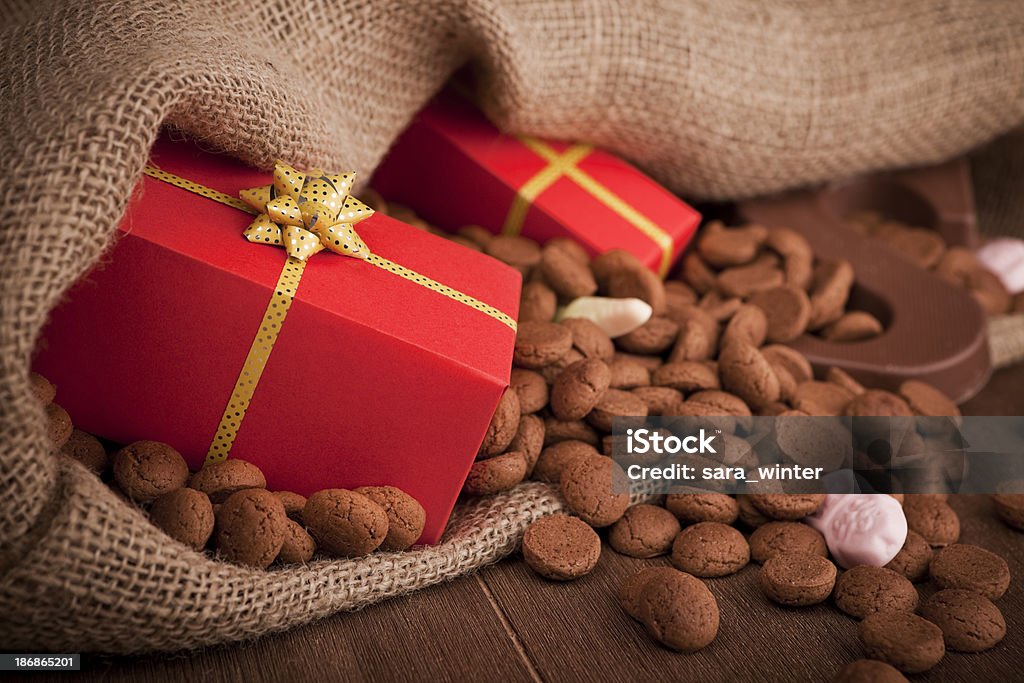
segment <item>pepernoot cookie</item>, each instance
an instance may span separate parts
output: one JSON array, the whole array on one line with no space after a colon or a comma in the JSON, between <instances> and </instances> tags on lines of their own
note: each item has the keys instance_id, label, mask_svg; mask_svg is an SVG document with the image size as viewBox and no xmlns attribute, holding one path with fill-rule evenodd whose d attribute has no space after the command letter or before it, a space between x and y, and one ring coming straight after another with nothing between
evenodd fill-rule
<instances>
[{"instance_id":1,"label":"pepernoot cookie","mask_svg":"<svg viewBox=\"0 0 1024 683\"><path fill-rule=\"evenodd\" d=\"M680 572L676 569L668 566L655 566L653 567L646 567L628 578L622 585L619 592L619 602L625 612L634 619L640 621L642 617L643 594L647 584L653 580L660 580Z\"/></svg>"},{"instance_id":2,"label":"pepernoot cookie","mask_svg":"<svg viewBox=\"0 0 1024 683\"><path fill-rule=\"evenodd\" d=\"M782 343L792 341L804 333L810 320L811 312L811 302L803 289L790 285L782 285L755 293L749 300L750 304L758 307L763 311L767 322L766 334L765 338L772 343Z\"/></svg>"},{"instance_id":3,"label":"pepernoot cookie","mask_svg":"<svg viewBox=\"0 0 1024 683\"><path fill-rule=\"evenodd\" d=\"M541 259L541 250L538 244L532 240L516 236L494 236L483 246L485 253L527 274L531 268L539 263Z\"/></svg>"},{"instance_id":4,"label":"pepernoot cookie","mask_svg":"<svg viewBox=\"0 0 1024 683\"><path fill-rule=\"evenodd\" d=\"M768 598L781 605L795 607L807 606L822 603L831 593L835 583L837 571L835 565L822 555L802 552L783 552L771 556L764 562L759 575L759 582L763 591Z\"/></svg>"},{"instance_id":5,"label":"pepernoot cookie","mask_svg":"<svg viewBox=\"0 0 1024 683\"><path fill-rule=\"evenodd\" d=\"M659 354L671 347L675 341L679 331L679 325L668 317L660 316L653 316L648 321L638 328L624 335L617 337L615 342L618 347L627 352L639 354Z\"/></svg>"},{"instance_id":6,"label":"pepernoot cookie","mask_svg":"<svg viewBox=\"0 0 1024 683\"><path fill-rule=\"evenodd\" d=\"M802 290L807 290L812 281L814 256L811 246L803 236L789 228L772 228L765 243L782 256L786 283Z\"/></svg>"},{"instance_id":7,"label":"pepernoot cookie","mask_svg":"<svg viewBox=\"0 0 1024 683\"><path fill-rule=\"evenodd\" d=\"M138 441L118 450L113 457L113 472L115 481L123 493L136 502L150 502L162 495L185 485L189 475L188 467L181 455L169 445L154 441Z\"/></svg>"},{"instance_id":8,"label":"pepernoot cookie","mask_svg":"<svg viewBox=\"0 0 1024 683\"><path fill-rule=\"evenodd\" d=\"M814 268L812 291L810 298L811 306L811 316L808 326L809 330L817 330L835 321L843 314L854 279L854 272L851 264L843 259L835 261L824 261Z\"/></svg>"},{"instance_id":9,"label":"pepernoot cookie","mask_svg":"<svg viewBox=\"0 0 1024 683\"><path fill-rule=\"evenodd\" d=\"M554 383L565 368L578 361L584 360L584 356L574 348L570 348L568 352L558 360L551 364L537 370L549 385Z\"/></svg>"},{"instance_id":10,"label":"pepernoot cookie","mask_svg":"<svg viewBox=\"0 0 1024 683\"><path fill-rule=\"evenodd\" d=\"M554 361L550 366L546 366L538 371L544 379L549 385L554 384L555 382L565 369L572 365L575 361L584 359L584 355L580 351L570 348L568 352L557 360Z\"/></svg>"},{"instance_id":11,"label":"pepernoot cookie","mask_svg":"<svg viewBox=\"0 0 1024 683\"><path fill-rule=\"evenodd\" d=\"M611 373L607 365L600 359L590 358L575 362L562 371L551 388L550 401L552 413L559 419L564 420L581 419L593 410L599 403L608 389L611 379Z\"/></svg>"},{"instance_id":12,"label":"pepernoot cookie","mask_svg":"<svg viewBox=\"0 0 1024 683\"><path fill-rule=\"evenodd\" d=\"M545 417L545 446L567 440L575 440L582 441L596 448L600 442L600 437L595 429L582 420L561 421L553 416Z\"/></svg>"},{"instance_id":13,"label":"pepernoot cookie","mask_svg":"<svg viewBox=\"0 0 1024 683\"><path fill-rule=\"evenodd\" d=\"M615 389L606 389L595 406L586 416L587 422L600 431L607 433L612 431L612 418L626 416L647 417L647 404L629 392Z\"/></svg>"},{"instance_id":14,"label":"pepernoot cookie","mask_svg":"<svg viewBox=\"0 0 1024 683\"><path fill-rule=\"evenodd\" d=\"M665 314L667 307L667 303L664 286L661 279L654 273L646 268L630 268L613 272L608 280L607 293L612 298L637 298L643 300L651 306L653 315L658 316Z\"/></svg>"},{"instance_id":15,"label":"pepernoot cookie","mask_svg":"<svg viewBox=\"0 0 1024 683\"><path fill-rule=\"evenodd\" d=\"M464 485L463 490L466 494L478 496L489 495L512 489L525 479L527 468L526 456L522 452L512 451L488 459L475 462L471 468Z\"/></svg>"},{"instance_id":16,"label":"pepernoot cookie","mask_svg":"<svg viewBox=\"0 0 1024 683\"><path fill-rule=\"evenodd\" d=\"M724 391L716 390L701 390L689 396L688 402L696 402L705 404L717 411L719 415L727 416L750 417L752 413L749 407L744 401L737 396ZM750 424L750 421L746 421L746 425ZM747 425L744 429L748 429Z\"/></svg>"},{"instance_id":17,"label":"pepernoot cookie","mask_svg":"<svg viewBox=\"0 0 1024 683\"><path fill-rule=\"evenodd\" d=\"M858 630L860 639L868 656L888 663L905 673L921 673L935 666L945 654L945 649L942 632L938 626L910 612L886 610L874 613L865 618L859 625Z\"/></svg>"},{"instance_id":18,"label":"pepernoot cookie","mask_svg":"<svg viewBox=\"0 0 1024 683\"><path fill-rule=\"evenodd\" d=\"M264 569L271 564L278 555L284 542L288 519L280 500L270 492L263 489L245 489L232 494L220 506L216 514L216 543L218 551L227 561Z\"/></svg>"},{"instance_id":19,"label":"pepernoot cookie","mask_svg":"<svg viewBox=\"0 0 1024 683\"><path fill-rule=\"evenodd\" d=\"M55 447L59 449L64 446L72 434L74 427L70 416L65 409L55 403L50 403L45 408L48 420L48 434Z\"/></svg>"},{"instance_id":20,"label":"pepernoot cookie","mask_svg":"<svg viewBox=\"0 0 1024 683\"><path fill-rule=\"evenodd\" d=\"M546 281L559 296L566 300L592 295L597 292L598 285L586 261L581 261L577 254L564 247L564 244L547 244L542 250L539 268L541 273Z\"/></svg>"},{"instance_id":21,"label":"pepernoot cookie","mask_svg":"<svg viewBox=\"0 0 1024 683\"><path fill-rule=\"evenodd\" d=\"M947 589L938 591L924 602L921 612L922 616L938 626L942 631L946 647L950 650L962 652L981 652L994 646L1006 636L1006 622L998 607L987 598L973 591L961 589Z\"/></svg>"},{"instance_id":22,"label":"pepernoot cookie","mask_svg":"<svg viewBox=\"0 0 1024 683\"><path fill-rule=\"evenodd\" d=\"M794 408L803 411L810 415L823 416L835 416L842 415L846 408L856 395L847 388L837 383L812 380L799 382L791 402Z\"/></svg>"},{"instance_id":23,"label":"pepernoot cookie","mask_svg":"<svg viewBox=\"0 0 1024 683\"><path fill-rule=\"evenodd\" d=\"M680 274L685 282L697 293L704 293L716 287L716 276L714 272L703 259L697 251L690 250L683 257L680 267Z\"/></svg>"},{"instance_id":24,"label":"pepernoot cookie","mask_svg":"<svg viewBox=\"0 0 1024 683\"><path fill-rule=\"evenodd\" d=\"M321 550L329 554L340 557L352 557L365 555L377 549L387 536L389 523L386 511L365 495L344 489L325 489L311 495L303 511L303 519L308 530Z\"/></svg>"},{"instance_id":25,"label":"pepernoot cookie","mask_svg":"<svg viewBox=\"0 0 1024 683\"><path fill-rule=\"evenodd\" d=\"M758 292L773 288L784 284L785 278L784 274L778 267L778 258L767 254L746 265L727 268L719 273L716 279L717 287L720 293L730 297L748 298Z\"/></svg>"},{"instance_id":26,"label":"pepernoot cookie","mask_svg":"<svg viewBox=\"0 0 1024 683\"><path fill-rule=\"evenodd\" d=\"M571 333L573 347L586 358L595 358L609 362L615 354L614 344L608 334L592 321L585 318L568 318L560 321L561 325L569 329Z\"/></svg>"},{"instance_id":27,"label":"pepernoot cookie","mask_svg":"<svg viewBox=\"0 0 1024 683\"><path fill-rule=\"evenodd\" d=\"M791 348L780 344L770 344L760 349L763 356L771 363L779 364L786 368L798 384L813 380L813 369L805 356Z\"/></svg>"},{"instance_id":28,"label":"pepernoot cookie","mask_svg":"<svg viewBox=\"0 0 1024 683\"><path fill-rule=\"evenodd\" d=\"M749 538L751 557L756 562L762 564L774 556L785 553L798 553L823 557L828 557L828 549L824 536L815 529L806 524L795 522L772 521L757 528Z\"/></svg>"},{"instance_id":29,"label":"pepernoot cookie","mask_svg":"<svg viewBox=\"0 0 1024 683\"><path fill-rule=\"evenodd\" d=\"M305 563L311 560L316 551L316 543L307 531L294 520L289 518L285 523L284 541L275 561L285 564L294 564Z\"/></svg>"},{"instance_id":30,"label":"pepernoot cookie","mask_svg":"<svg viewBox=\"0 0 1024 683\"><path fill-rule=\"evenodd\" d=\"M518 368L512 368L510 376L510 387L516 394L519 401L520 411L523 415L540 411L547 405L549 398L549 392L548 385L543 376L534 371Z\"/></svg>"},{"instance_id":31,"label":"pepernoot cookie","mask_svg":"<svg viewBox=\"0 0 1024 683\"><path fill-rule=\"evenodd\" d=\"M212 504L205 494L190 488L179 488L155 499L149 512L151 521L169 536L182 543L196 550L201 550L205 547L213 532L215 519Z\"/></svg>"},{"instance_id":32,"label":"pepernoot cookie","mask_svg":"<svg viewBox=\"0 0 1024 683\"><path fill-rule=\"evenodd\" d=\"M786 521L795 521L814 513L825 499L825 494L749 494L748 499L759 512L771 519Z\"/></svg>"},{"instance_id":33,"label":"pepernoot cookie","mask_svg":"<svg viewBox=\"0 0 1024 683\"><path fill-rule=\"evenodd\" d=\"M696 305L698 297L697 294L690 286L683 282L678 280L669 280L664 282L667 301L667 316L675 318L675 314L689 306Z\"/></svg>"},{"instance_id":34,"label":"pepernoot cookie","mask_svg":"<svg viewBox=\"0 0 1024 683\"><path fill-rule=\"evenodd\" d=\"M999 599L1007 590L1011 577L1009 567L1003 558L981 547L965 544L954 544L939 550L932 559L930 567L931 577L940 588L960 588L974 591L992 600Z\"/></svg>"},{"instance_id":35,"label":"pepernoot cookie","mask_svg":"<svg viewBox=\"0 0 1024 683\"><path fill-rule=\"evenodd\" d=\"M513 361L517 366L528 369L537 369L550 365L565 356L572 347L572 335L569 329L556 323L535 321L528 321L519 324L514 347Z\"/></svg>"},{"instance_id":36,"label":"pepernoot cookie","mask_svg":"<svg viewBox=\"0 0 1024 683\"><path fill-rule=\"evenodd\" d=\"M286 514L293 519L301 522L301 517L302 511L307 501L306 497L294 492L288 491L274 491L274 495L278 497L284 507Z\"/></svg>"},{"instance_id":37,"label":"pepernoot cookie","mask_svg":"<svg viewBox=\"0 0 1024 683\"><path fill-rule=\"evenodd\" d=\"M584 522L570 515L556 514L538 520L529 525L523 536L522 550L525 561L539 575L553 580L566 581L578 578L587 574L596 566L601 554L601 541L596 532Z\"/></svg>"},{"instance_id":38,"label":"pepernoot cookie","mask_svg":"<svg viewBox=\"0 0 1024 683\"><path fill-rule=\"evenodd\" d=\"M551 322L557 312L557 296L553 290L542 282L536 281L523 283L521 294L518 320L520 324L527 322Z\"/></svg>"},{"instance_id":39,"label":"pepernoot cookie","mask_svg":"<svg viewBox=\"0 0 1024 683\"><path fill-rule=\"evenodd\" d=\"M53 402L56 396L56 387L43 376L35 372L30 372L30 385L33 396L43 405L48 405Z\"/></svg>"},{"instance_id":40,"label":"pepernoot cookie","mask_svg":"<svg viewBox=\"0 0 1024 683\"><path fill-rule=\"evenodd\" d=\"M503 452L508 446L517 431L520 415L520 406L517 392L511 388L507 388L502 395L489 424L480 448L481 453L488 455L493 455Z\"/></svg>"},{"instance_id":41,"label":"pepernoot cookie","mask_svg":"<svg viewBox=\"0 0 1024 683\"><path fill-rule=\"evenodd\" d=\"M101 442L92 435L78 429L74 429L68 439L60 449L62 454L79 462L98 475L104 473L110 465L110 458Z\"/></svg>"},{"instance_id":42,"label":"pepernoot cookie","mask_svg":"<svg viewBox=\"0 0 1024 683\"><path fill-rule=\"evenodd\" d=\"M255 488L261 489L266 488L266 480L264 474L256 465L243 460L233 458L219 462L210 463L191 476L187 486L207 494L213 503L222 503L232 494L240 490Z\"/></svg>"},{"instance_id":43,"label":"pepernoot cookie","mask_svg":"<svg viewBox=\"0 0 1024 683\"><path fill-rule=\"evenodd\" d=\"M733 527L715 522L700 522L682 530L676 538L672 546L671 560L674 566L683 571L699 577L719 577L735 573L748 564L750 559L750 551L748 543L741 533Z\"/></svg>"},{"instance_id":44,"label":"pepernoot cookie","mask_svg":"<svg viewBox=\"0 0 1024 683\"><path fill-rule=\"evenodd\" d=\"M826 371L825 378L827 382L835 384L849 391L854 395L858 395L866 391L865 387L856 380L845 371L837 367L831 367Z\"/></svg>"},{"instance_id":45,"label":"pepernoot cookie","mask_svg":"<svg viewBox=\"0 0 1024 683\"><path fill-rule=\"evenodd\" d=\"M738 520L751 529L756 529L773 520L759 511L750 500L749 494L745 494L736 496L738 512Z\"/></svg>"},{"instance_id":46,"label":"pepernoot cookie","mask_svg":"<svg viewBox=\"0 0 1024 683\"><path fill-rule=\"evenodd\" d=\"M639 504L629 508L620 520L614 523L609 531L608 540L610 546L616 551L627 556L639 558L650 558L667 553L671 548L674 540L681 530L681 525L674 515L664 508L647 504Z\"/></svg>"},{"instance_id":47,"label":"pepernoot cookie","mask_svg":"<svg viewBox=\"0 0 1024 683\"><path fill-rule=\"evenodd\" d=\"M656 386L673 388L685 393L707 390L719 389L719 379L718 374L703 363L698 361L677 361L667 363L656 369L651 374L651 382Z\"/></svg>"},{"instance_id":48,"label":"pepernoot cookie","mask_svg":"<svg viewBox=\"0 0 1024 683\"><path fill-rule=\"evenodd\" d=\"M934 548L943 547L956 542L960 535L960 523L959 518L955 511L944 501L932 498L924 498L916 496L906 496L903 507L909 529L918 533Z\"/></svg>"},{"instance_id":49,"label":"pepernoot cookie","mask_svg":"<svg viewBox=\"0 0 1024 683\"><path fill-rule=\"evenodd\" d=\"M734 315L743 304L743 300L737 296L726 296L716 291L709 291L701 297L697 305L717 321L727 321Z\"/></svg>"},{"instance_id":50,"label":"pepernoot cookie","mask_svg":"<svg viewBox=\"0 0 1024 683\"><path fill-rule=\"evenodd\" d=\"M988 315L1000 315L1007 312L1013 304L1013 300L1005 286L998 276L986 268L979 268L966 274L964 283L968 291L981 306Z\"/></svg>"},{"instance_id":51,"label":"pepernoot cookie","mask_svg":"<svg viewBox=\"0 0 1024 683\"><path fill-rule=\"evenodd\" d=\"M937 416L959 417L961 413L956 404L940 391L931 385L917 380L909 380L902 383L899 388L898 393L907 403L915 415L922 416L939 417Z\"/></svg>"},{"instance_id":52,"label":"pepernoot cookie","mask_svg":"<svg viewBox=\"0 0 1024 683\"><path fill-rule=\"evenodd\" d=\"M551 483L559 483L563 472L578 459L592 456L596 457L600 455L594 446L582 441L570 439L553 444L543 449L536 463L532 473L532 478L536 480Z\"/></svg>"},{"instance_id":53,"label":"pepernoot cookie","mask_svg":"<svg viewBox=\"0 0 1024 683\"><path fill-rule=\"evenodd\" d=\"M756 409L779 400L781 391L778 379L767 359L753 346L745 342L737 340L725 346L719 354L719 371L723 388L741 398L746 404Z\"/></svg>"},{"instance_id":54,"label":"pepernoot cookie","mask_svg":"<svg viewBox=\"0 0 1024 683\"><path fill-rule=\"evenodd\" d=\"M717 636L720 618L719 608L713 595L704 583L697 578L684 572L654 576L645 584L641 600L641 619L650 635L659 642L675 650L686 652L696 651L710 644Z\"/></svg>"},{"instance_id":55,"label":"pepernoot cookie","mask_svg":"<svg viewBox=\"0 0 1024 683\"><path fill-rule=\"evenodd\" d=\"M890 247L922 269L931 269L936 266L944 254L947 246L942 236L934 230L924 228L902 227L901 229L885 231L879 235Z\"/></svg>"},{"instance_id":56,"label":"pepernoot cookie","mask_svg":"<svg viewBox=\"0 0 1024 683\"><path fill-rule=\"evenodd\" d=\"M654 416L674 414L684 400L681 392L675 389L664 387L640 386L631 390L632 394L642 400L647 406L647 413Z\"/></svg>"},{"instance_id":57,"label":"pepernoot cookie","mask_svg":"<svg viewBox=\"0 0 1024 683\"><path fill-rule=\"evenodd\" d=\"M629 482L620 466L610 458L603 456L591 456L575 460L563 472L560 480L562 494L570 510L592 527L603 527L612 525L621 518L629 506Z\"/></svg>"},{"instance_id":58,"label":"pepernoot cookie","mask_svg":"<svg viewBox=\"0 0 1024 683\"><path fill-rule=\"evenodd\" d=\"M417 500L400 489L392 486L368 486L355 489L356 493L361 493L382 507L388 516L388 532L379 549L389 551L402 551L412 546L422 534L425 523L425 510Z\"/></svg>"},{"instance_id":59,"label":"pepernoot cookie","mask_svg":"<svg viewBox=\"0 0 1024 683\"><path fill-rule=\"evenodd\" d=\"M578 242L571 238L565 237L554 237L546 242L545 249L559 249L564 251L573 259L581 263L589 265L591 259L589 254Z\"/></svg>"},{"instance_id":60,"label":"pepernoot cookie","mask_svg":"<svg viewBox=\"0 0 1024 683\"><path fill-rule=\"evenodd\" d=\"M913 531L908 531L907 537L901 550L885 567L893 570L915 583L923 581L927 578L933 553L932 549L924 538L919 534Z\"/></svg>"},{"instance_id":61,"label":"pepernoot cookie","mask_svg":"<svg viewBox=\"0 0 1024 683\"><path fill-rule=\"evenodd\" d=\"M596 256L590 263L591 270L601 290L607 290L611 278L615 273L627 270L642 270L646 268L633 254L622 249L612 249Z\"/></svg>"},{"instance_id":62,"label":"pepernoot cookie","mask_svg":"<svg viewBox=\"0 0 1024 683\"><path fill-rule=\"evenodd\" d=\"M754 225L738 228L725 228L719 221L712 221L705 226L697 243L698 252L708 264L721 268L745 264L753 260L758 254L767 236L767 230L761 226Z\"/></svg>"},{"instance_id":63,"label":"pepernoot cookie","mask_svg":"<svg viewBox=\"0 0 1024 683\"><path fill-rule=\"evenodd\" d=\"M542 451L545 434L544 420L535 415L521 415L519 426L515 436L509 446L509 450L521 452L526 460L526 477L530 476Z\"/></svg>"},{"instance_id":64,"label":"pepernoot cookie","mask_svg":"<svg viewBox=\"0 0 1024 683\"><path fill-rule=\"evenodd\" d=\"M651 371L638 361L631 358L615 357L609 364L611 375L610 387L617 389L632 389L649 386L651 382Z\"/></svg>"},{"instance_id":65,"label":"pepernoot cookie","mask_svg":"<svg viewBox=\"0 0 1024 683\"><path fill-rule=\"evenodd\" d=\"M853 397L844 409L844 415L856 417L867 416L898 417L909 417L913 416L911 409L903 399L897 395L887 391L875 389L870 389Z\"/></svg>"},{"instance_id":66,"label":"pepernoot cookie","mask_svg":"<svg viewBox=\"0 0 1024 683\"><path fill-rule=\"evenodd\" d=\"M765 341L767 335L768 321L763 310L759 307L752 304L744 304L739 307L729 320L722 334L722 343L726 344L734 340L744 341L756 347L760 347Z\"/></svg>"},{"instance_id":67,"label":"pepernoot cookie","mask_svg":"<svg viewBox=\"0 0 1024 683\"><path fill-rule=\"evenodd\" d=\"M880 321L869 313L862 311L852 311L844 314L836 321L826 326L821 332L821 336L826 340L835 342L846 343L861 341L875 337L882 333L883 327Z\"/></svg>"},{"instance_id":68,"label":"pepernoot cookie","mask_svg":"<svg viewBox=\"0 0 1024 683\"><path fill-rule=\"evenodd\" d=\"M669 362L688 361L701 361L709 359L715 352L718 343L719 331L719 325L708 313L696 307L691 306L675 314L680 327L676 342L668 358Z\"/></svg>"},{"instance_id":69,"label":"pepernoot cookie","mask_svg":"<svg viewBox=\"0 0 1024 683\"><path fill-rule=\"evenodd\" d=\"M918 595L916 590L908 579L889 568L861 565L848 570L839 577L835 590L835 604L843 612L860 620L875 612L886 610L914 611L918 603Z\"/></svg>"},{"instance_id":70,"label":"pepernoot cookie","mask_svg":"<svg viewBox=\"0 0 1024 683\"><path fill-rule=\"evenodd\" d=\"M907 683L908 679L897 669L882 661L870 659L861 659L851 662L842 668L833 679L831 683Z\"/></svg>"},{"instance_id":71,"label":"pepernoot cookie","mask_svg":"<svg viewBox=\"0 0 1024 683\"><path fill-rule=\"evenodd\" d=\"M618 350L614 355L613 361L623 360L632 362L641 366L649 372L661 366L664 362L660 356L650 356L626 353Z\"/></svg>"},{"instance_id":72,"label":"pepernoot cookie","mask_svg":"<svg viewBox=\"0 0 1024 683\"><path fill-rule=\"evenodd\" d=\"M992 494L991 498L997 515L1008 525L1016 529L1024 531L1024 494L1002 493Z\"/></svg>"},{"instance_id":73,"label":"pepernoot cookie","mask_svg":"<svg viewBox=\"0 0 1024 683\"><path fill-rule=\"evenodd\" d=\"M667 495L665 501L665 508L674 515L682 522L690 524L708 521L731 525L737 518L739 514L739 506L736 499L728 495L720 493L681 493Z\"/></svg>"}]
</instances>

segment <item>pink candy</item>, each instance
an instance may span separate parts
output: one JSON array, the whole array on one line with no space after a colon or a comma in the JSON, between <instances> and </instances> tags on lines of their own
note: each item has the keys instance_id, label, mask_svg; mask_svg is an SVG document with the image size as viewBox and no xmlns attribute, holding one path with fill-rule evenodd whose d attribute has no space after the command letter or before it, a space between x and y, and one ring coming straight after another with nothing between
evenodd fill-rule
<instances>
[{"instance_id":1,"label":"pink candy","mask_svg":"<svg viewBox=\"0 0 1024 683\"><path fill-rule=\"evenodd\" d=\"M1012 295L1024 291L1024 240L1010 238L995 239L977 250L976 256L986 267L997 275Z\"/></svg>"},{"instance_id":2,"label":"pink candy","mask_svg":"<svg viewBox=\"0 0 1024 683\"><path fill-rule=\"evenodd\" d=\"M824 535L830 552L838 564L845 568L861 565L884 566L894 558L902 548L907 537L908 525L901 505L893 497L883 494L827 494L826 499L817 512L803 520Z\"/></svg>"}]
</instances>

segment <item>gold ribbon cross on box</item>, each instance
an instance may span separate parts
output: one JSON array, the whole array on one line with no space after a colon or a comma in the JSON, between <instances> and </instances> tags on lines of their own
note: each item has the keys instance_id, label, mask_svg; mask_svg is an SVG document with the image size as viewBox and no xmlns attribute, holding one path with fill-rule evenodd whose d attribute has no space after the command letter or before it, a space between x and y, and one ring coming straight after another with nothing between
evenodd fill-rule
<instances>
[{"instance_id":1,"label":"gold ribbon cross on box","mask_svg":"<svg viewBox=\"0 0 1024 683\"><path fill-rule=\"evenodd\" d=\"M515 236L521 232L528 209L538 196L562 177L567 177L658 245L661 251L658 272L663 278L667 273L671 264L674 246L672 238L668 233L578 166L580 162L594 150L590 145L574 144L561 154L543 141L530 137L519 137L521 142L547 162L547 166L533 176L520 187L510 207L503 226L502 235Z\"/></svg>"}]
</instances>

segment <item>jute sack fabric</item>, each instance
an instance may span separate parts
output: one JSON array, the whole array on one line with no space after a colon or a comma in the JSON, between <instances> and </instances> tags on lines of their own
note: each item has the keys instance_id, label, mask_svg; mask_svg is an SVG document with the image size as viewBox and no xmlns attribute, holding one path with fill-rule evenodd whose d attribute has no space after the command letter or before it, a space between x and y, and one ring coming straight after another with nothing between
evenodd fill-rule
<instances>
[{"instance_id":1,"label":"jute sack fabric","mask_svg":"<svg viewBox=\"0 0 1024 683\"><path fill-rule=\"evenodd\" d=\"M1024 240L1024 127L1019 127L977 150L970 156L978 223L985 237L1008 236ZM990 353L994 367L1004 367L1024 361L1024 314L1018 313L990 319L989 330Z\"/></svg>"},{"instance_id":2,"label":"jute sack fabric","mask_svg":"<svg viewBox=\"0 0 1024 683\"><path fill-rule=\"evenodd\" d=\"M621 2L614 0L438 0L422 3L192 0L24 0L6 5L0 43L4 72L0 80L0 232L0 641L6 649L129 652L180 649L253 637L457 576L511 552L526 523L561 506L551 489L535 484L461 508L442 544L431 549L259 573L214 561L175 545L85 471L52 456L42 409L30 398L27 369L47 312L107 248L161 124L170 124L218 149L264 168L280 157L301 165L371 171L408 120L460 64L471 62L480 76L482 105L508 131L586 140L629 157L669 187L692 198L737 198L873 169L937 161L983 143L1020 122L1024 113L1024 5L1014 0L845 0Z\"/></svg>"}]
</instances>

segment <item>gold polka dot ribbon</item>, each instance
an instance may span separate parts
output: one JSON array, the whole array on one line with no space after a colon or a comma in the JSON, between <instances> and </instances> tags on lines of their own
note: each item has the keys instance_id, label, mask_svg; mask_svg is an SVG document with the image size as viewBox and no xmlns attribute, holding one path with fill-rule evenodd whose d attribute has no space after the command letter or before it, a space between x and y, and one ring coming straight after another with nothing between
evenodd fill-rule
<instances>
[{"instance_id":1,"label":"gold polka dot ribbon","mask_svg":"<svg viewBox=\"0 0 1024 683\"><path fill-rule=\"evenodd\" d=\"M523 143L547 162L547 166L533 176L521 186L508 211L502 232L506 235L517 235L521 232L527 211L536 198L561 177L567 177L650 239L661 249L658 273L664 277L667 273L671 264L674 246L672 238L666 231L580 168L577 164L593 150L591 146L576 144L561 154L544 142L531 137L520 137Z\"/></svg>"},{"instance_id":2,"label":"gold polka dot ribbon","mask_svg":"<svg viewBox=\"0 0 1024 683\"><path fill-rule=\"evenodd\" d=\"M207 454L206 464L227 459L299 285L307 259L323 250L359 259L484 313L515 331L517 322L509 315L473 297L373 253L355 231L354 226L374 213L372 209L348 193L355 180L355 173L327 174L319 170L303 173L281 161L275 165L273 184L242 190L237 198L150 165L144 168L145 175L256 216L243 234L252 243L283 247L288 254L270 301L242 367Z\"/></svg>"}]
</instances>

